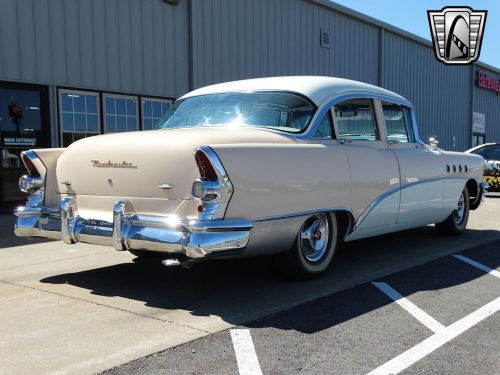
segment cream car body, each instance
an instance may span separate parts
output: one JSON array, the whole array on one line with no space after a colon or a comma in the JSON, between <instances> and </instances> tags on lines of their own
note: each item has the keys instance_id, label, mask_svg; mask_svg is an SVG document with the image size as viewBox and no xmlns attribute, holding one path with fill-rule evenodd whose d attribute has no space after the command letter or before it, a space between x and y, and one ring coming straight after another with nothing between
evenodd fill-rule
<instances>
[{"instance_id":1,"label":"cream car body","mask_svg":"<svg viewBox=\"0 0 500 375\"><path fill-rule=\"evenodd\" d=\"M202 126L96 136L81 140L64 149L33 150L26 153L24 159L30 159L36 172L21 179L23 189L33 194L27 204L17 210L16 234L20 236L38 236L61 239L70 244L80 241L113 246L118 250L152 250L170 256L191 259L215 256L248 256L284 252L291 248L309 216L324 213L335 216L340 236L348 241L444 221L455 210L464 188L468 188L471 209L478 207L482 192L483 159L477 156L445 151L424 144L419 138L415 114L411 103L402 97L384 89L354 81L324 77L277 77L231 82L202 88L185 95L180 101L221 93L287 92L306 98L314 108L307 126L300 132L288 132L275 128L255 126ZM356 111L335 113L336 106L357 99L368 100L377 130L372 141L353 139L339 134L339 116L357 116ZM382 103L404 109L406 125L411 135L407 142L396 142L387 131ZM200 162L193 157L196 151L210 164L217 176L215 181L202 181L204 198L193 197L193 182L200 179ZM331 138L316 136L325 116L331 116Z\"/></svg>"}]
</instances>

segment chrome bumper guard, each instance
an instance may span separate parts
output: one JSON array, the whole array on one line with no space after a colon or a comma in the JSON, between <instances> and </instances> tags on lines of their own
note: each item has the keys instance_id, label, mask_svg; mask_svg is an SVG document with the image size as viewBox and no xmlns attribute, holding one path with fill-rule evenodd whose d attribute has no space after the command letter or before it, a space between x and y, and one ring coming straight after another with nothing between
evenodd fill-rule
<instances>
[{"instance_id":1,"label":"chrome bumper guard","mask_svg":"<svg viewBox=\"0 0 500 375\"><path fill-rule=\"evenodd\" d=\"M54 239L61 239L68 244L73 244L79 242L112 246L117 250L147 250L179 255L184 255L188 258L200 258L221 255L225 256L238 254L244 250L248 243L252 222L247 220L182 220L175 216L157 216L129 213L130 204L124 200L120 200L115 203L113 211L113 222L83 218L79 216L75 198L68 197L61 201L60 211L47 208L41 205L20 207L15 212L16 218L15 232L18 237L44 237Z\"/></svg>"}]
</instances>

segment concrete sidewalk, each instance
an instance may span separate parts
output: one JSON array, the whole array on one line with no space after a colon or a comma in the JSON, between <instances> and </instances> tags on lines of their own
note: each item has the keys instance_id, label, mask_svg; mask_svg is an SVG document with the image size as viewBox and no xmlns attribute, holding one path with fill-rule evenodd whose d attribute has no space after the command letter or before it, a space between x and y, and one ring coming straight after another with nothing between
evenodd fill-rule
<instances>
[{"instance_id":1,"label":"concrete sidewalk","mask_svg":"<svg viewBox=\"0 0 500 375\"><path fill-rule=\"evenodd\" d=\"M81 244L68 246L59 241L47 241L16 238L12 233L13 217L0 215L0 334L3 339L0 343L0 373L10 374L51 373L94 373L114 366L311 300L456 252L500 238L500 199L488 198L480 209L471 213L467 234L459 237L440 237L432 226L347 244L336 259L334 267L325 277L305 283L293 283L283 279L271 266L269 257L235 261L216 261L198 265L188 270L163 268L158 265L148 267L133 263L131 254L104 247Z\"/></svg>"}]
</instances>

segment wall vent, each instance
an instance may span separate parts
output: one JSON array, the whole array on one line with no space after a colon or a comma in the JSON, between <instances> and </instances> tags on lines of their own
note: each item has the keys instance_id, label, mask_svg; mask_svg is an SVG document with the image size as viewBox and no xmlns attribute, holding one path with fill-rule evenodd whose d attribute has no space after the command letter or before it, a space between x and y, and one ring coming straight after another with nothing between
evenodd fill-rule
<instances>
[{"instance_id":1,"label":"wall vent","mask_svg":"<svg viewBox=\"0 0 500 375\"><path fill-rule=\"evenodd\" d=\"M330 33L328 30L324 29L320 29L320 46L326 48L330 48Z\"/></svg>"}]
</instances>

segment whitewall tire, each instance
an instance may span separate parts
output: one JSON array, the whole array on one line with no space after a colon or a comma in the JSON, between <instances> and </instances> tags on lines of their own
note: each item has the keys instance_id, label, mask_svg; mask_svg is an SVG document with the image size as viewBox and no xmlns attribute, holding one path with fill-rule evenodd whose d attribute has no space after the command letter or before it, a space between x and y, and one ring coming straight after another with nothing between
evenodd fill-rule
<instances>
[{"instance_id":1,"label":"whitewall tire","mask_svg":"<svg viewBox=\"0 0 500 375\"><path fill-rule=\"evenodd\" d=\"M443 222L434 224L436 228L439 233L453 236L462 234L465 230L468 222L470 206L470 201L467 187L465 187L457 203L457 207L453 211Z\"/></svg>"},{"instance_id":2,"label":"whitewall tire","mask_svg":"<svg viewBox=\"0 0 500 375\"><path fill-rule=\"evenodd\" d=\"M292 279L302 280L316 277L326 272L332 261L339 241L338 224L334 213L319 213L311 215L305 219L301 226L295 242L291 249L279 259L282 268Z\"/></svg>"}]
</instances>

